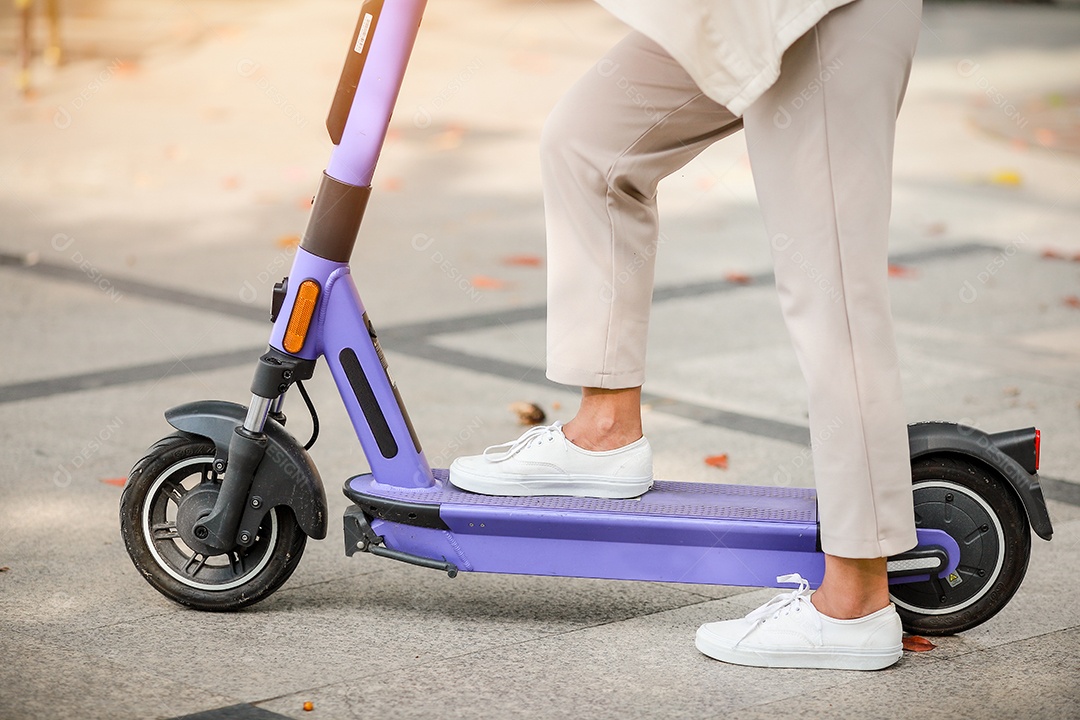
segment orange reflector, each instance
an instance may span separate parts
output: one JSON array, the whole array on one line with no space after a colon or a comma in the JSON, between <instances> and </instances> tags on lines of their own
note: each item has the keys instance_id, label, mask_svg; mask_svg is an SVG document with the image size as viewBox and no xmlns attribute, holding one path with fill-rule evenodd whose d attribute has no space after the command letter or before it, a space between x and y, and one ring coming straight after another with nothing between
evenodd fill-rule
<instances>
[{"instance_id":1,"label":"orange reflector","mask_svg":"<svg viewBox=\"0 0 1080 720\"><path fill-rule=\"evenodd\" d=\"M315 280L309 279L302 282L297 292L288 324L283 339L283 349L290 353L298 353L303 347L320 290L319 284Z\"/></svg>"}]
</instances>

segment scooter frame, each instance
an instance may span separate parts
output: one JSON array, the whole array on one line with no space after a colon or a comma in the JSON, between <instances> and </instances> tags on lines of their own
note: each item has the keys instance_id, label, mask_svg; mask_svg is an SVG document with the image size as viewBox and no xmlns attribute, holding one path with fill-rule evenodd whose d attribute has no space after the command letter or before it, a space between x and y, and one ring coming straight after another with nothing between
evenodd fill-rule
<instances>
[{"instance_id":1,"label":"scooter frame","mask_svg":"<svg viewBox=\"0 0 1080 720\"><path fill-rule=\"evenodd\" d=\"M209 491L200 497L185 526L171 531L204 553L242 553L265 537L269 511L287 506L303 534L319 540L327 536L327 506L322 481L311 457L283 427L282 402L292 385L311 377L319 357L325 358L372 472L347 480L344 493L355 503L344 516L346 554L364 551L448 572L473 571L772 587L778 575L797 571L815 587L824 575L813 489L663 482L640 498L619 501L581 498L488 498L458 491L448 483L446 471L430 469L351 274L349 261L371 190L371 182L426 3L422 0L369 0L363 4L327 125L335 147L313 206L309 222L288 277L275 288L269 348L257 364L249 407L218 401L194 402L168 410L165 417L184 437L210 440L214 447ZM956 457L997 478L1019 502L1025 522L1048 541L1053 531L1037 478L1038 430L1030 428L991 435L953 423L919 423L909 427L911 458ZM955 538L940 528L919 527L917 548L889 560L890 584L940 582L956 575L962 552ZM132 559L131 525L137 515L121 514ZM151 542L149 521L143 520L145 540ZM212 609L213 602L189 603Z\"/></svg>"}]
</instances>

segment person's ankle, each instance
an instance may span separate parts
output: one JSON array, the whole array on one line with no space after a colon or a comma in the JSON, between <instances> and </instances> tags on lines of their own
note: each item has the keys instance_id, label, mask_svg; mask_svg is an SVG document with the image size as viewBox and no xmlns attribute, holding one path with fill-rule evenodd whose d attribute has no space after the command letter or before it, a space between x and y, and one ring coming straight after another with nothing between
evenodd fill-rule
<instances>
[{"instance_id":1,"label":"person's ankle","mask_svg":"<svg viewBox=\"0 0 1080 720\"><path fill-rule=\"evenodd\" d=\"M591 418L587 421L576 417L563 426L563 433L570 442L581 449L598 452L613 450L629 445L643 437L640 426L627 426L610 419L598 418Z\"/></svg>"},{"instance_id":2,"label":"person's ankle","mask_svg":"<svg viewBox=\"0 0 1080 720\"><path fill-rule=\"evenodd\" d=\"M888 606L891 601L887 593L883 597L878 593L857 596L835 597L819 589L812 594L810 599L817 610L824 616L838 620L851 620L868 616Z\"/></svg>"}]
</instances>

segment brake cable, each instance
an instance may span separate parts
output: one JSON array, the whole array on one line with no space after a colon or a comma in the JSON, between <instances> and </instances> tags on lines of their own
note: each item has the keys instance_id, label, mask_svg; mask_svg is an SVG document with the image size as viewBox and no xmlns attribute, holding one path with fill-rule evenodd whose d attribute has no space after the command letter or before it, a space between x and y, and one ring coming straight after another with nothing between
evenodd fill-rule
<instances>
[{"instance_id":1,"label":"brake cable","mask_svg":"<svg viewBox=\"0 0 1080 720\"><path fill-rule=\"evenodd\" d=\"M318 437L320 427L317 413L313 403L302 381L297 380L296 384L303 399L310 413L312 421L312 433L310 438L303 447L306 450L310 449L315 443Z\"/></svg>"}]
</instances>

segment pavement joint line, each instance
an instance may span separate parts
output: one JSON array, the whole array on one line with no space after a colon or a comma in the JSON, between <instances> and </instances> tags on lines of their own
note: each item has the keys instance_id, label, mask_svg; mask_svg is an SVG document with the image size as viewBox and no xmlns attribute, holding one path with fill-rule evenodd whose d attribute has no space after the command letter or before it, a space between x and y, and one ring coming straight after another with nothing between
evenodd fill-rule
<instances>
[{"instance_id":1,"label":"pavement joint line","mask_svg":"<svg viewBox=\"0 0 1080 720\"><path fill-rule=\"evenodd\" d=\"M774 419L730 411L646 392L641 399L658 412L683 418L701 424L803 446L810 444L809 427ZM151 380L160 380L178 365L176 360L5 386L0 386L0 404L43 398L58 394L103 388ZM564 386L549 380L536 368L494 358L477 356L436 346L429 342L402 342L390 351L411 357L553 389L564 390ZM262 351L261 347L230 351L184 359L185 372L200 372L234 367L251 361ZM1066 480L1039 476L1045 498L1080 507L1080 484Z\"/></svg>"},{"instance_id":2,"label":"pavement joint line","mask_svg":"<svg viewBox=\"0 0 1080 720\"><path fill-rule=\"evenodd\" d=\"M289 716L273 712L259 707L254 703L248 702L206 710L174 717L168 720L290 720Z\"/></svg>"},{"instance_id":3,"label":"pavement joint line","mask_svg":"<svg viewBox=\"0 0 1080 720\"><path fill-rule=\"evenodd\" d=\"M520 308L390 326L379 331L388 348L434 361L536 384L535 369L490 358L482 358L444 349L436 353L427 349L432 345L423 341L432 336L456 333L543 319L546 311L545 304ZM31 381L0 386L0 404L162 378L172 374L176 361L160 362ZM121 293L222 314L239 319L266 322L268 317L264 309L128 278L114 277L109 280ZM654 293L654 302L715 294L764 284L774 277L770 271L751 276L749 283L737 283L721 279L658 287ZM0 267L16 268L54 279L82 283L86 282L86 275L77 268L45 261L28 262L23 256L0 251ZM894 261L913 263L976 252L996 251L995 246L969 241L963 244L918 250L894 256ZM250 359L251 351L242 350L208 354L180 360L188 372L217 370L242 364ZM808 431L797 426L762 419L751 422L767 437L805 444L809 441ZM693 419L702 415L701 407L653 396L652 401L666 405L676 414ZM721 426L731 423L746 426L743 416L718 410L708 410ZM562 387L545 379L541 384L552 387Z\"/></svg>"},{"instance_id":4,"label":"pavement joint line","mask_svg":"<svg viewBox=\"0 0 1080 720\"><path fill-rule=\"evenodd\" d=\"M650 404L655 411L684 418L706 425L720 427L793 444L806 445L811 441L808 427L779 420L720 409L647 392L642 396L643 403ZM392 352L396 351L411 357L429 360L447 365L552 389L566 390L564 386L547 379L540 370L523 364L484 356L479 356L421 341L400 343L397 347L385 346Z\"/></svg>"},{"instance_id":5,"label":"pavement joint line","mask_svg":"<svg viewBox=\"0 0 1080 720\"><path fill-rule=\"evenodd\" d=\"M376 569L363 572L354 573L346 572L331 578L296 584L288 583L275 592L275 594L286 593L304 589L308 589L341 581L362 578L367 578L373 575L384 574L389 570L391 566Z\"/></svg>"},{"instance_id":6,"label":"pavement joint line","mask_svg":"<svg viewBox=\"0 0 1080 720\"><path fill-rule=\"evenodd\" d=\"M131 278L109 274L109 284L123 295L129 295L221 314L240 319L264 322L269 321L269 313L265 307L239 303ZM0 252L0 267L14 269L52 279L84 285L89 279L84 271L71 264L58 263L37 259L30 261L27 257L7 252Z\"/></svg>"},{"instance_id":7,"label":"pavement joint line","mask_svg":"<svg viewBox=\"0 0 1080 720\"><path fill-rule=\"evenodd\" d=\"M479 356L435 345L426 339L433 336L543 319L544 305L392 326L380 332L388 350L416 358L561 391L565 386L549 381L537 367L486 356ZM0 386L0 404L36 399L67 393L161 379L172 374L179 363L189 373L226 369L250 362L263 351L261 346L172 360ZM803 446L810 443L809 427L774 419L735 412L644 392L643 400L659 412L707 425ZM265 313L255 308L138 281L117 279L113 282L121 291L246 319L266 320ZM714 280L658 288L654 297L659 301L718 293L762 283L773 277L771 271L753 275L751 284L733 283L727 280ZM943 248L930 248L897 255L893 261L911 263L983 251L997 251L992 245L972 242ZM58 279L83 281L86 277L77 269L43 262L27 265L21 257L0 252L0 267L16 266ZM1048 498L1080 507L1080 485L1064 480L1041 478Z\"/></svg>"},{"instance_id":8,"label":"pavement joint line","mask_svg":"<svg viewBox=\"0 0 1080 720\"><path fill-rule=\"evenodd\" d=\"M255 361L264 351L264 345L257 348L246 348L190 357L181 360L173 359L98 371L11 384L0 387L0 404L45 398L61 394L99 389L147 381L155 381L176 374L198 373L235 367L250 362L253 366ZM174 372L178 366L182 369L178 372Z\"/></svg>"},{"instance_id":9,"label":"pavement joint line","mask_svg":"<svg viewBox=\"0 0 1080 720\"><path fill-rule=\"evenodd\" d=\"M380 335L397 338L417 338L468 331L543 319L546 312L546 304L528 306L434 320L405 323L379 328ZM265 323L270 319L265 308L231 301L125 277L109 275L110 284L121 293L221 314L239 319ZM770 270L748 275L750 282L736 282L724 278L657 286L654 291L653 303L763 286L773 282L774 275ZM58 280L83 284L89 279L78 267L37 259L31 262L23 255L0 251L0 268L15 269ZM947 246L923 248L890 256L890 262L914 264L983 252L1000 252L999 247L985 242L969 241Z\"/></svg>"},{"instance_id":10,"label":"pavement joint line","mask_svg":"<svg viewBox=\"0 0 1080 720\"><path fill-rule=\"evenodd\" d=\"M51 397L55 395L160 379L171 374L180 363L175 360L159 362L50 379L0 386L0 404ZM655 410L698 422L800 445L809 444L809 428L776 420L713 408L645 392L643 401L651 404ZM521 382L562 390L566 388L547 379L539 369L526 365L439 347L426 341L401 342L390 350L412 357ZM226 369L254 361L263 350L249 348L186 358L183 363L185 373Z\"/></svg>"}]
</instances>

